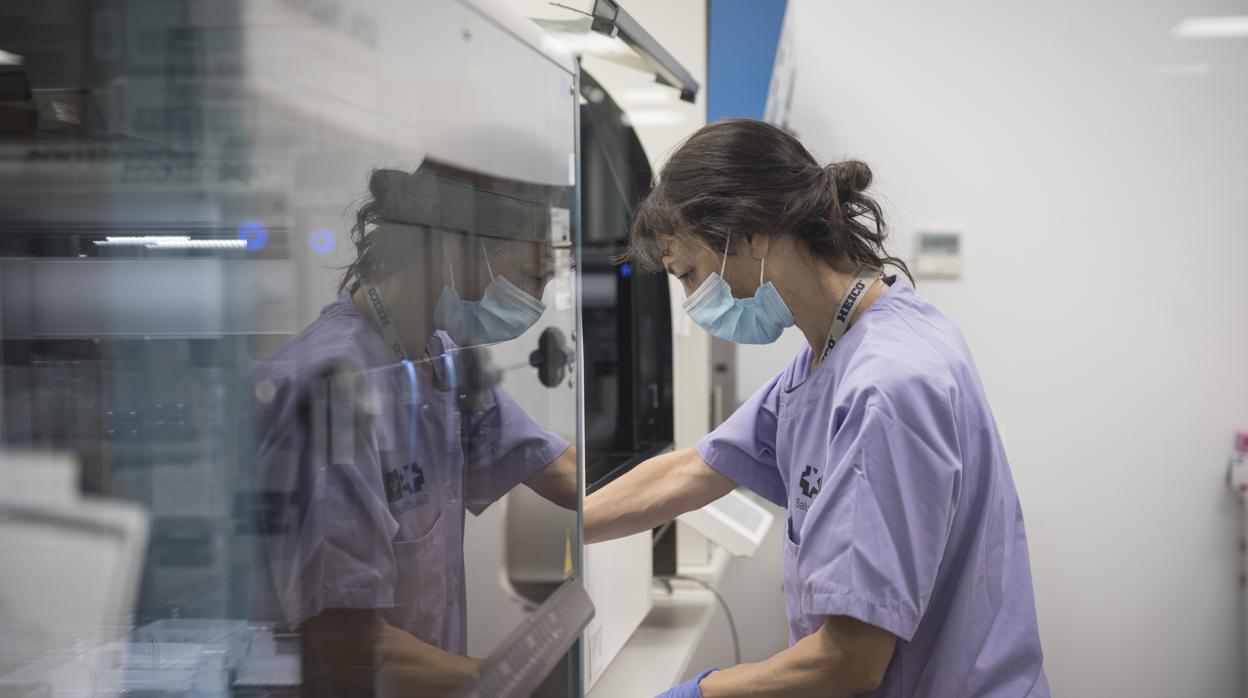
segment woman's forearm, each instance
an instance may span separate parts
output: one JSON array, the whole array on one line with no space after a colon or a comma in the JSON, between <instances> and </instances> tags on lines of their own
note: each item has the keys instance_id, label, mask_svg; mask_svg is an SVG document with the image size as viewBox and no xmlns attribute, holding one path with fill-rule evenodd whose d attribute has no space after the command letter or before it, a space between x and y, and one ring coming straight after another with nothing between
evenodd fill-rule
<instances>
[{"instance_id":1,"label":"woman's forearm","mask_svg":"<svg viewBox=\"0 0 1248 698\"><path fill-rule=\"evenodd\" d=\"M881 684L895 648L896 638L889 632L849 617L835 616L828 619L818 630L786 649L761 662L742 664L712 673L701 681L700 688L705 698L778 698L816 696L836 698L874 690Z\"/></svg>"},{"instance_id":2,"label":"woman's forearm","mask_svg":"<svg viewBox=\"0 0 1248 698\"><path fill-rule=\"evenodd\" d=\"M663 524L686 512L699 508L726 494L737 486L734 482L705 463L693 448L689 448L654 457L639 464L627 473L586 498L584 516L585 539L588 544L631 535Z\"/></svg>"},{"instance_id":3,"label":"woman's forearm","mask_svg":"<svg viewBox=\"0 0 1248 698\"><path fill-rule=\"evenodd\" d=\"M473 680L482 660L458 655L424 642L405 632L388 625L384 630L376 681L376 696L450 696L459 688Z\"/></svg>"},{"instance_id":4,"label":"woman's forearm","mask_svg":"<svg viewBox=\"0 0 1248 698\"><path fill-rule=\"evenodd\" d=\"M306 660L316 663L315 671L328 694L395 696L407 695L436 696L449 695L472 679L480 664L479 660L454 654L417 638L388 624L375 609L327 609L300 627L309 651Z\"/></svg>"},{"instance_id":5,"label":"woman's forearm","mask_svg":"<svg viewBox=\"0 0 1248 698\"><path fill-rule=\"evenodd\" d=\"M577 477L577 452L575 446L569 446L554 461L525 480L525 485L552 503L569 510L575 510L579 502L579 493Z\"/></svg>"}]
</instances>

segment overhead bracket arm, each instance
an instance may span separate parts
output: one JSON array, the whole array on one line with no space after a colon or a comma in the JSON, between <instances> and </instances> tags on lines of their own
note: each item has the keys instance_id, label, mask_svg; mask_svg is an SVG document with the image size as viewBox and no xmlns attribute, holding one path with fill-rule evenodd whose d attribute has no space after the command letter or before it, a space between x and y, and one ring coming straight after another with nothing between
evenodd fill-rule
<instances>
[{"instance_id":1,"label":"overhead bracket arm","mask_svg":"<svg viewBox=\"0 0 1248 698\"><path fill-rule=\"evenodd\" d=\"M614 0L595 0L592 12L591 30L612 37L617 37L653 65L656 73L656 82L679 89L681 100L693 103L701 86L687 70L624 9Z\"/></svg>"}]
</instances>

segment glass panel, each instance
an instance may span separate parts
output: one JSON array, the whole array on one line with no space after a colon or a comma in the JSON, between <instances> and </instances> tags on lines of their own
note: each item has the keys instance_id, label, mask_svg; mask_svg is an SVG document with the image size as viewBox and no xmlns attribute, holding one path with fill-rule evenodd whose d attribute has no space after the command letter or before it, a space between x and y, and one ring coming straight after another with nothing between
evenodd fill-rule
<instances>
[{"instance_id":1,"label":"glass panel","mask_svg":"<svg viewBox=\"0 0 1248 698\"><path fill-rule=\"evenodd\" d=\"M575 65L544 48L533 24L452 0L419 3L149 0L85 2L9 2L0 16L0 48L15 57L0 75L0 696L441 695L461 686L559 590L578 584L581 560L579 434ZM581 684L566 661L546 684L555 691ZM552 667L580 626L541 647Z\"/></svg>"}]
</instances>

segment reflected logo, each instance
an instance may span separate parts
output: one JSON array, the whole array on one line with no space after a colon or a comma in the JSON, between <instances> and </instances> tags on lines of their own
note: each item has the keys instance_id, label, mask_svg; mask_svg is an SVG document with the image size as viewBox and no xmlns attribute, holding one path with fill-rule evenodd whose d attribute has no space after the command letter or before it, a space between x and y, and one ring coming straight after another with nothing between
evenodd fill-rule
<instances>
[{"instance_id":1,"label":"reflected logo","mask_svg":"<svg viewBox=\"0 0 1248 698\"><path fill-rule=\"evenodd\" d=\"M803 472L799 482L803 495L809 498L813 498L820 492L822 485L822 479L817 468L808 465Z\"/></svg>"},{"instance_id":2,"label":"reflected logo","mask_svg":"<svg viewBox=\"0 0 1248 698\"><path fill-rule=\"evenodd\" d=\"M384 476L384 483L388 503L394 503L402 499L406 496L421 493L425 484L425 479L422 469L414 462L399 470L388 471Z\"/></svg>"}]
</instances>

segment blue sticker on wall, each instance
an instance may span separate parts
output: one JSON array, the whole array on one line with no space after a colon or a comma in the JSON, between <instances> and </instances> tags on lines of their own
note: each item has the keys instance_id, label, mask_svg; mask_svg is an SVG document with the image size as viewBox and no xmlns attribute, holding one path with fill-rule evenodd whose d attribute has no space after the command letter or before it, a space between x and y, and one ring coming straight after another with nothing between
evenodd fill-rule
<instances>
[{"instance_id":1,"label":"blue sticker on wall","mask_svg":"<svg viewBox=\"0 0 1248 698\"><path fill-rule=\"evenodd\" d=\"M237 235L238 238L246 241L246 249L249 251L256 251L262 249L267 244L268 238L268 233L266 227L258 221L253 220L249 220L240 225Z\"/></svg>"}]
</instances>

